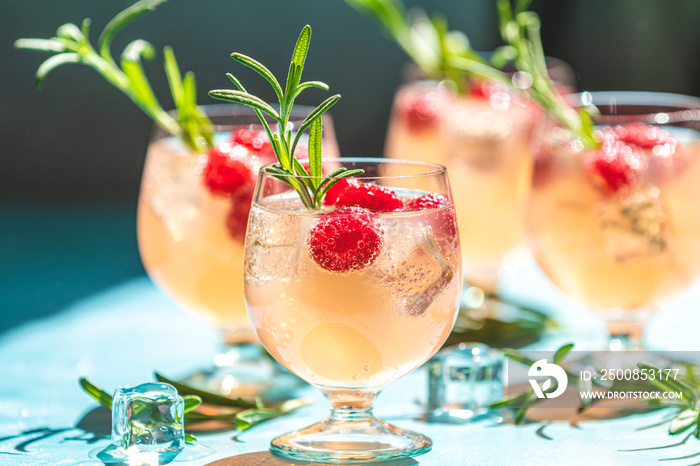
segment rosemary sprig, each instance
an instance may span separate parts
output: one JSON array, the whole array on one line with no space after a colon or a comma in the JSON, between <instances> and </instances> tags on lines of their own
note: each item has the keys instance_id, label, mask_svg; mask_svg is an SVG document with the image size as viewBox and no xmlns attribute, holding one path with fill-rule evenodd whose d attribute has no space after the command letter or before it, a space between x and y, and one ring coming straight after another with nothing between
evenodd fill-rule
<instances>
[{"instance_id":1,"label":"rosemary sprig","mask_svg":"<svg viewBox=\"0 0 700 466\"><path fill-rule=\"evenodd\" d=\"M234 399L197 389L182 383L176 382L156 373L155 377L159 381L173 385L184 400L185 425L214 421L222 422L230 424L237 430L245 430L270 419L285 415L309 403L308 401L299 399L290 399L278 404L267 405L257 398L254 403L238 398ZM85 378L81 378L79 382L84 391L101 405L111 410L113 397ZM202 405L221 409L221 414L210 414L196 410ZM186 442L196 442L196 436L186 433Z\"/></svg>"},{"instance_id":2,"label":"rosemary sprig","mask_svg":"<svg viewBox=\"0 0 700 466\"><path fill-rule=\"evenodd\" d=\"M615 391L659 391L683 395L668 398L660 397L647 399L647 405L652 408L672 408L677 410L676 414L669 419L669 434L673 435L682 433L693 427L692 435L700 440L700 365L685 363L672 363L669 368L664 370L647 363L637 363L639 369L651 374L674 373L679 376L647 378L637 381L618 379L603 382L594 377L589 382L596 386ZM534 390L528 389L523 392L496 402L489 406L493 408L516 407L514 423L519 424L523 421L528 410L537 403L545 400L536 397ZM582 382L580 376L565 370L570 385L579 387L579 396L581 404L579 411L591 407L596 400L580 396L583 391L590 391L591 387ZM514 350L506 349L505 354L508 358L531 367L535 361ZM552 359L554 364L560 365L574 346L570 343L558 348ZM557 389L557 383L553 380L552 386L542 391L546 394Z\"/></svg>"},{"instance_id":3,"label":"rosemary sprig","mask_svg":"<svg viewBox=\"0 0 700 466\"><path fill-rule=\"evenodd\" d=\"M654 407L671 407L677 410L676 416L669 421L669 434L674 435L682 433L692 428L692 434L700 440L700 366L688 363L672 364L671 368L679 369L678 373L679 377L673 378L657 378L647 381L658 389L665 392L682 394L681 398L666 399L662 398L650 400L648 404ZM639 363L637 367L656 373L662 373L660 368L649 364Z\"/></svg>"},{"instance_id":4,"label":"rosemary sprig","mask_svg":"<svg viewBox=\"0 0 700 466\"><path fill-rule=\"evenodd\" d=\"M122 52L119 65L113 58L110 47L117 33L140 17L148 13L167 0L140 0L116 15L105 27L99 37L96 49L90 42L89 35L91 22L89 18L84 19L80 28L74 24L67 23L59 27L54 38L47 39L25 38L16 40L14 47L48 53L53 55L42 63L36 73L36 84L40 89L49 72L62 65L69 64L82 64L92 67L111 84L121 91L164 130L173 135L180 137L189 148L197 152L203 152L212 146L213 127L206 116L196 103L196 87L194 73L188 72L182 77L171 47L164 48L164 66L177 113L174 117L164 110L158 101L145 74L141 59L151 60L156 56L155 48L148 42L138 39L128 44Z\"/></svg>"},{"instance_id":5,"label":"rosemary sprig","mask_svg":"<svg viewBox=\"0 0 700 466\"><path fill-rule=\"evenodd\" d=\"M408 11L401 0L346 0L346 3L378 24L383 33L398 44L401 48L429 79L452 81L461 93L467 85L467 77L472 76L494 81L507 82L508 78L499 71L490 66L471 46L468 37L461 31L449 30L446 17L439 13L434 13L429 16L416 7Z\"/></svg>"},{"instance_id":6,"label":"rosemary sprig","mask_svg":"<svg viewBox=\"0 0 700 466\"><path fill-rule=\"evenodd\" d=\"M501 408L511 406L517 406L514 420L515 424L519 424L525 420L525 416L527 412L531 407L539 402L544 400L537 397L534 390L530 388L519 394L504 399L491 404L489 408ZM552 363L560 365L569 353L574 347L574 343L569 343L562 346L556 350L552 357ZM517 362L530 366L537 362L512 349L504 349L505 356ZM550 393L555 391L558 387L556 380L552 380L551 384L548 388L543 389L543 393ZM567 377L571 380L576 378L575 375L567 373Z\"/></svg>"},{"instance_id":7,"label":"rosemary sprig","mask_svg":"<svg viewBox=\"0 0 700 466\"><path fill-rule=\"evenodd\" d=\"M449 346L464 342L481 342L495 348L518 348L537 341L542 338L544 333L556 328L558 324L548 313L531 305L519 302L514 302L500 295L494 294L488 294L473 304L463 300L455 325L444 345Z\"/></svg>"},{"instance_id":8,"label":"rosemary sprig","mask_svg":"<svg viewBox=\"0 0 700 466\"><path fill-rule=\"evenodd\" d=\"M511 7L511 0L497 0L500 32L505 45L496 50L494 54L495 62L513 61L517 70L527 73L531 78L533 83L524 91L548 113L576 135L585 148L597 148L600 144L595 138L593 134L594 127L592 122L591 109L581 108L578 113L565 103L561 97L556 91L548 75L540 33L541 23L538 14L527 10L532 0L517 0L515 6ZM459 62L453 62L454 66L460 66Z\"/></svg>"},{"instance_id":9,"label":"rosemary sprig","mask_svg":"<svg viewBox=\"0 0 700 466\"><path fill-rule=\"evenodd\" d=\"M310 88L329 89L328 85L319 81L301 82L301 76L310 44L311 26L305 25L298 38L293 52L284 91L277 79L267 67L252 58L239 53L232 53L232 58L255 71L271 84L279 103L279 112L262 99L247 92L239 80L230 73L226 74L238 90L222 89L209 91L212 97L249 106L254 109L266 132L279 163L266 169L269 173L292 186L298 193L302 202L308 209L316 210L321 208L323 198L330 187L342 178L363 174L364 170L349 170L341 167L324 177L322 171L321 141L322 137L322 115L332 107L340 98L338 94L331 96L310 112L297 128L292 129L289 124L290 115L295 101L301 92ZM293 156L302 135L309 128L309 140L308 147L309 171ZM278 125L275 134L263 113L271 117Z\"/></svg>"}]
</instances>

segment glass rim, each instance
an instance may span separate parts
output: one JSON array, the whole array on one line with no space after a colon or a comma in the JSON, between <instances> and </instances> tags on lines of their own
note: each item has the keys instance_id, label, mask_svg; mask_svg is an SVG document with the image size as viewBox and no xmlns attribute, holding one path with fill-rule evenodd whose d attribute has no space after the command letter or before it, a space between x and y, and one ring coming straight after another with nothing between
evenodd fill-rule
<instances>
[{"instance_id":1,"label":"glass rim","mask_svg":"<svg viewBox=\"0 0 700 466\"><path fill-rule=\"evenodd\" d=\"M604 111L599 115L593 115L593 120L605 124L605 120L614 117L623 117L630 120L646 121L650 124L672 125L677 124L694 124L700 122L700 98L688 95L665 92L633 91L587 91L563 96L565 102L575 108L587 107L592 105L599 109L603 110L611 105L625 107L646 107L645 111L617 113ZM658 106L658 110L653 108Z\"/></svg>"},{"instance_id":2,"label":"glass rim","mask_svg":"<svg viewBox=\"0 0 700 466\"><path fill-rule=\"evenodd\" d=\"M363 175L354 176L351 178L360 180L365 179L379 180L386 179L401 179L441 175L445 174L447 170L445 166L435 163L416 160L387 158L381 157L342 157L323 158L323 163L331 161L336 161L340 162L342 167L343 162L355 163L359 163L395 165L400 164L410 166L430 167L432 170L419 173L395 175ZM319 177L300 175L273 174L266 171L265 169L274 165L280 165L278 161L262 165L259 170L259 174L268 176L277 177L309 179L318 179ZM296 159L300 162L309 162L307 157L302 159ZM333 177L330 179L341 179L344 177ZM321 178L325 178L324 174Z\"/></svg>"},{"instance_id":3,"label":"glass rim","mask_svg":"<svg viewBox=\"0 0 700 466\"><path fill-rule=\"evenodd\" d=\"M586 98L590 98L590 102L594 105L604 105L613 100L620 105L628 105L632 106L643 105L649 105L670 106L686 108L690 109L695 108L700 108L700 97L674 93L643 91L585 91L562 96L569 103L581 106L586 105Z\"/></svg>"}]
</instances>

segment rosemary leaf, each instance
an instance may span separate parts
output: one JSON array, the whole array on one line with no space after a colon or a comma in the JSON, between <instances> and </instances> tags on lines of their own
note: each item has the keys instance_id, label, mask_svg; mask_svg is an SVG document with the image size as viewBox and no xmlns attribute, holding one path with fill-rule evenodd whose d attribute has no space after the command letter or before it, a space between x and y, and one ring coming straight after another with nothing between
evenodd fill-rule
<instances>
[{"instance_id":1,"label":"rosemary leaf","mask_svg":"<svg viewBox=\"0 0 700 466\"><path fill-rule=\"evenodd\" d=\"M182 395L184 403L184 413L187 413L195 409L201 405L202 401L201 397L194 395Z\"/></svg>"},{"instance_id":2,"label":"rosemary leaf","mask_svg":"<svg viewBox=\"0 0 700 466\"><path fill-rule=\"evenodd\" d=\"M156 380L169 384L176 388L178 392L181 396L188 395L195 395L201 398L203 403L226 407L241 408L251 408L255 406L255 404L240 398L230 398L197 389L188 385L169 379L158 373L154 373Z\"/></svg>"},{"instance_id":3,"label":"rosemary leaf","mask_svg":"<svg viewBox=\"0 0 700 466\"><path fill-rule=\"evenodd\" d=\"M275 76L263 65L257 61L245 55L238 53L232 53L231 57L243 64L254 70L269 82L273 88L279 100L283 100L283 96L281 87Z\"/></svg>"},{"instance_id":4,"label":"rosemary leaf","mask_svg":"<svg viewBox=\"0 0 700 466\"><path fill-rule=\"evenodd\" d=\"M59 66L69 63L79 63L81 60L80 56L76 53L60 53L49 58L41 64L36 73L35 80L37 87L42 87L44 80L48 73Z\"/></svg>"},{"instance_id":5,"label":"rosemary leaf","mask_svg":"<svg viewBox=\"0 0 700 466\"><path fill-rule=\"evenodd\" d=\"M98 49L103 59L107 60L111 60L111 55L109 48L113 39L118 32L136 19L153 10L159 5L168 0L140 0L117 15L106 25L98 40Z\"/></svg>"},{"instance_id":6,"label":"rosemary leaf","mask_svg":"<svg viewBox=\"0 0 700 466\"><path fill-rule=\"evenodd\" d=\"M280 116L275 109L260 98L246 92L225 89L209 90L209 95L215 98L241 104L252 107L263 112L268 114L280 122Z\"/></svg>"},{"instance_id":7,"label":"rosemary leaf","mask_svg":"<svg viewBox=\"0 0 700 466\"><path fill-rule=\"evenodd\" d=\"M292 56L286 83L286 87L284 95L287 97L293 95L295 90L299 85L310 43L311 33L310 25L306 25L302 30L297 40ZM288 116L291 106L283 105L281 111ZM286 102L283 99L282 104L290 104L292 101Z\"/></svg>"},{"instance_id":8,"label":"rosemary leaf","mask_svg":"<svg viewBox=\"0 0 700 466\"><path fill-rule=\"evenodd\" d=\"M14 44L15 48L31 50L50 53L57 53L66 52L68 49L65 42L55 39L17 39Z\"/></svg>"},{"instance_id":9,"label":"rosemary leaf","mask_svg":"<svg viewBox=\"0 0 700 466\"><path fill-rule=\"evenodd\" d=\"M321 149L322 141L322 118L316 118L312 123L310 127L308 148L309 164L309 173L312 178L313 188L315 190L321 182L323 176L322 171Z\"/></svg>"},{"instance_id":10,"label":"rosemary leaf","mask_svg":"<svg viewBox=\"0 0 700 466\"><path fill-rule=\"evenodd\" d=\"M685 409L680 412L670 423L669 428L669 434L675 435L681 433L685 431L696 423L698 418L698 411L691 409Z\"/></svg>"},{"instance_id":11,"label":"rosemary leaf","mask_svg":"<svg viewBox=\"0 0 700 466\"><path fill-rule=\"evenodd\" d=\"M104 391L100 389L87 379L83 377L79 378L79 382L84 391L101 405L107 408L112 409L112 405L113 397Z\"/></svg>"},{"instance_id":12,"label":"rosemary leaf","mask_svg":"<svg viewBox=\"0 0 700 466\"><path fill-rule=\"evenodd\" d=\"M164 57L164 68L171 92L172 97L176 107L180 108L183 104L182 78L172 47L166 46L163 51Z\"/></svg>"},{"instance_id":13,"label":"rosemary leaf","mask_svg":"<svg viewBox=\"0 0 700 466\"><path fill-rule=\"evenodd\" d=\"M533 365L536 361L526 357L520 353L512 349L505 348L504 351L506 357L513 360L521 363L527 365Z\"/></svg>"},{"instance_id":14,"label":"rosemary leaf","mask_svg":"<svg viewBox=\"0 0 700 466\"><path fill-rule=\"evenodd\" d=\"M567 354L573 349L574 345L573 343L569 343L559 348L555 353L553 357L553 363L558 365L559 364L563 361Z\"/></svg>"},{"instance_id":15,"label":"rosemary leaf","mask_svg":"<svg viewBox=\"0 0 700 466\"><path fill-rule=\"evenodd\" d=\"M317 107L309 113L300 125L291 148L293 154L294 152L303 132L310 127L314 120L321 117L327 111L342 97L338 94L337 94L328 98Z\"/></svg>"}]
</instances>

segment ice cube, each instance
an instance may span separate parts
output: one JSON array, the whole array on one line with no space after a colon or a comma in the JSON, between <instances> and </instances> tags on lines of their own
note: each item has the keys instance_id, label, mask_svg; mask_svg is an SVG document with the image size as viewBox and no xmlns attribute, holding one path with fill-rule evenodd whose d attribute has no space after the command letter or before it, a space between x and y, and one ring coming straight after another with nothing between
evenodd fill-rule
<instances>
[{"instance_id":1,"label":"ice cube","mask_svg":"<svg viewBox=\"0 0 700 466\"><path fill-rule=\"evenodd\" d=\"M309 274L310 262L302 259L308 255L308 249L304 243L308 235L306 232L310 226L309 222L302 221L301 216L287 213L271 215L268 210L253 206L250 217L246 248L248 252L245 262L246 280L261 286L271 282L275 283L280 282L285 283L302 280ZM287 193L275 197L270 203L274 209L296 209L301 204L296 196L291 193Z\"/></svg>"},{"instance_id":2,"label":"ice cube","mask_svg":"<svg viewBox=\"0 0 700 466\"><path fill-rule=\"evenodd\" d=\"M128 455L155 453L162 460L171 460L185 447L184 432L184 401L172 385L161 383L147 383L132 387L117 387L113 398L112 417L112 442L119 448L126 449Z\"/></svg>"},{"instance_id":3,"label":"ice cube","mask_svg":"<svg viewBox=\"0 0 700 466\"><path fill-rule=\"evenodd\" d=\"M502 352L481 344L461 343L457 346L443 349L429 361L428 420L440 422L465 422L489 414L488 405L503 398L504 390L503 374L504 357Z\"/></svg>"},{"instance_id":4,"label":"ice cube","mask_svg":"<svg viewBox=\"0 0 700 466\"><path fill-rule=\"evenodd\" d=\"M408 315L413 317L422 316L439 295L451 282L454 276L453 269L443 256L434 237L428 233L424 231L416 233L417 240L411 250L407 253L400 251L390 251L380 278L382 284L390 290L400 308Z\"/></svg>"},{"instance_id":5,"label":"ice cube","mask_svg":"<svg viewBox=\"0 0 700 466\"><path fill-rule=\"evenodd\" d=\"M637 258L647 257L662 253L666 247L667 241L667 227L665 215L660 201L658 188L651 188L645 191L635 192L621 199L613 199L602 202L598 207L597 212L598 218L603 231L606 251L618 261L622 262Z\"/></svg>"},{"instance_id":6,"label":"ice cube","mask_svg":"<svg viewBox=\"0 0 700 466\"><path fill-rule=\"evenodd\" d=\"M517 122L515 116L520 113L492 107L488 101L476 102L472 100L458 102L449 107L449 112L443 120L443 133L446 139L450 142L452 162L467 166L468 168L489 171L496 170L508 152L510 142L518 138L513 138Z\"/></svg>"},{"instance_id":7,"label":"ice cube","mask_svg":"<svg viewBox=\"0 0 700 466\"><path fill-rule=\"evenodd\" d=\"M212 197L208 192L201 175L203 158L186 150L178 141L168 138L150 145L143 183L143 196L152 208L155 214L162 219L171 234L176 238L188 237L192 231L196 231L199 225L198 219L204 215L203 209L224 208L228 205L225 199Z\"/></svg>"}]
</instances>

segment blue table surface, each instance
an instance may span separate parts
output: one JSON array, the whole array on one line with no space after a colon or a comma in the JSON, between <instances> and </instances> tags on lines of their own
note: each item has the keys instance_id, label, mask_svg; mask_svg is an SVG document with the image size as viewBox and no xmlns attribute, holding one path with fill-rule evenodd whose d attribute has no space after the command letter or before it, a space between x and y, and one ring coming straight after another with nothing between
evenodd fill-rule
<instances>
[{"instance_id":1,"label":"blue table surface","mask_svg":"<svg viewBox=\"0 0 700 466\"><path fill-rule=\"evenodd\" d=\"M154 370L176 378L200 368L217 353L218 332L175 306L143 276L82 300L49 317L19 326L0 336L0 359L2 366L0 381L0 465L96 465L88 453L108 446L109 421L105 410L101 412L77 385L82 375L109 391L120 385L134 385L153 380ZM427 372L422 368L391 384L377 399L375 414L404 428L430 435L434 443L433 451L403 464L437 465L486 464L653 464L662 459L700 453L700 443L694 438L684 445L668 449L632 452L624 451L679 442L680 438L668 436L666 425L651 427L670 414L667 409L614 419L585 421L574 426L564 420L518 426L486 420L457 425L429 423L420 420L427 389ZM188 464L201 465L233 456L228 464L299 464L276 459L266 452L270 441L276 435L310 424L326 416L328 407L319 392L310 388L305 393L314 403L282 418L263 423L234 438L231 431L200 436L200 443L215 450L215 454ZM565 341L575 341L578 349L595 349L606 340L602 324L592 315L572 305L559 295L532 264L522 269L507 289L512 297L545 305L555 313L562 326L529 349L553 350ZM696 310L700 297L700 287L695 287L668 310L651 320L646 337L646 345L654 349L697 350L699 321ZM691 458L669 464L688 464L698 461ZM537 435L544 425L546 436Z\"/></svg>"}]
</instances>

